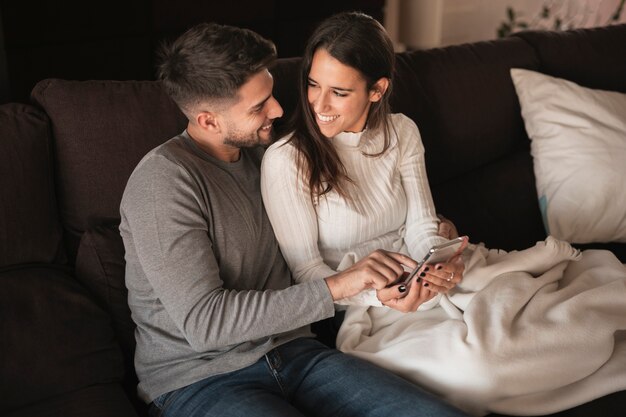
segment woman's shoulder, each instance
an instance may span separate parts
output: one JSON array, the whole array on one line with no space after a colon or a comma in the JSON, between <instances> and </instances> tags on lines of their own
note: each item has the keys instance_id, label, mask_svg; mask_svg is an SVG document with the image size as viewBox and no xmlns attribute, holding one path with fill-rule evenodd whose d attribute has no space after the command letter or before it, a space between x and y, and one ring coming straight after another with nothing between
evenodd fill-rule
<instances>
[{"instance_id":1,"label":"woman's shoulder","mask_svg":"<svg viewBox=\"0 0 626 417\"><path fill-rule=\"evenodd\" d=\"M398 143L401 149L404 152L411 149L422 149L423 147L420 131L415 122L407 116L401 113L394 113L389 115L392 129L392 136L395 136Z\"/></svg>"},{"instance_id":2,"label":"woman's shoulder","mask_svg":"<svg viewBox=\"0 0 626 417\"><path fill-rule=\"evenodd\" d=\"M401 138L405 138L410 137L417 136L421 138L420 132L418 127L414 120L402 113L393 113L389 115L389 120L392 128L397 134Z\"/></svg>"},{"instance_id":3,"label":"woman's shoulder","mask_svg":"<svg viewBox=\"0 0 626 417\"><path fill-rule=\"evenodd\" d=\"M389 119L393 126L400 129L417 129L416 123L409 117L402 113L389 113Z\"/></svg>"},{"instance_id":4,"label":"woman's shoulder","mask_svg":"<svg viewBox=\"0 0 626 417\"><path fill-rule=\"evenodd\" d=\"M281 163L294 163L297 154L295 146L290 141L293 133L289 133L273 142L265 151L263 161L266 163L271 160L273 165Z\"/></svg>"}]
</instances>

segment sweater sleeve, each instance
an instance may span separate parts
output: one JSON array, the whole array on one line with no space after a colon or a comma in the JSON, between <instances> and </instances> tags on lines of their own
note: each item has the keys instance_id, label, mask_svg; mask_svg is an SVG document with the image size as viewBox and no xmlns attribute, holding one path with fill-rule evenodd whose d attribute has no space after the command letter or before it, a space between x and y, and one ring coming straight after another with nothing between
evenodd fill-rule
<instances>
[{"instance_id":1,"label":"sweater sleeve","mask_svg":"<svg viewBox=\"0 0 626 417\"><path fill-rule=\"evenodd\" d=\"M405 239L410 255L415 259L421 260L431 246L445 242L445 238L438 236L438 220L428 181L425 164L425 151L417 125L409 118L399 113L394 116L394 124L398 137L401 153L399 165L403 186L407 199L406 234Z\"/></svg>"},{"instance_id":2,"label":"sweater sleeve","mask_svg":"<svg viewBox=\"0 0 626 417\"><path fill-rule=\"evenodd\" d=\"M212 242L207 237L207 222L202 213L194 180L183 168L162 157L156 157L144 163L130 179L122 202L121 210L136 257L131 261L138 263L154 292L155 299L162 304L168 315L193 349L197 351L210 351L292 330L333 315L335 311L325 282L315 282L274 290L224 289L218 263L213 252ZM260 277L250 277L251 281Z\"/></svg>"},{"instance_id":3,"label":"sweater sleeve","mask_svg":"<svg viewBox=\"0 0 626 417\"><path fill-rule=\"evenodd\" d=\"M296 149L282 140L269 147L265 153L261 167L261 187L264 204L271 223L283 254L296 282L301 283L322 279L338 273L325 263L321 255L318 244L318 227L316 210L310 198L309 187L298 173L296 162ZM382 306L374 290L366 290L352 297L334 301L337 305L367 305Z\"/></svg>"},{"instance_id":4,"label":"sweater sleeve","mask_svg":"<svg viewBox=\"0 0 626 417\"><path fill-rule=\"evenodd\" d=\"M261 189L264 204L282 252L292 272L294 278L298 283L321 279L338 273L325 264L319 250L318 243L318 237L317 214L309 195L309 188L298 174L296 163L296 149L292 146L281 141L268 148L264 155L261 166Z\"/></svg>"}]
</instances>

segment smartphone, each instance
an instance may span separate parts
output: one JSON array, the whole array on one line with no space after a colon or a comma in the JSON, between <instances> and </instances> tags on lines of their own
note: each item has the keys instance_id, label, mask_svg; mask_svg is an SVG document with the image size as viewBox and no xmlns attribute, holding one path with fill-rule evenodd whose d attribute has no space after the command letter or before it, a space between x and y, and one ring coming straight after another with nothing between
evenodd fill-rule
<instances>
[{"instance_id":1,"label":"smartphone","mask_svg":"<svg viewBox=\"0 0 626 417\"><path fill-rule=\"evenodd\" d=\"M448 261L455 256L463 252L463 251L468 245L468 236L462 236L457 238L456 238L442 244L431 247L421 262L419 262L416 268L412 270L404 281L407 285L411 280L421 269L426 264L434 264Z\"/></svg>"}]
</instances>

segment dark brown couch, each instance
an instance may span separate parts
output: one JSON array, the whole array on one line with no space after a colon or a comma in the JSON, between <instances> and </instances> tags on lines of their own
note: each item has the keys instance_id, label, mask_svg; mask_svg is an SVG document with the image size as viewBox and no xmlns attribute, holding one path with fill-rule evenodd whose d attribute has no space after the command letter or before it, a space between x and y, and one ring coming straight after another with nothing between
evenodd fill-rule
<instances>
[{"instance_id":1,"label":"dark brown couch","mask_svg":"<svg viewBox=\"0 0 626 417\"><path fill-rule=\"evenodd\" d=\"M134 346L133 327L125 297L123 247L117 231L118 209L125 183L135 165L147 151L183 130L186 122L154 81L69 81L50 79L42 81L32 91L32 105L7 104L0 107L0 414L8 416L132 416L146 413L134 394L136 380L131 363ZM606 28L561 32L527 32L502 40L398 54L398 74L392 103L395 110L414 118L421 130L427 152L427 168L438 211L450 217L473 241L508 250L525 248L546 237L538 206L528 139L509 72L510 67L526 68L571 80L588 87L626 92L626 24ZM276 96L288 113L293 109L298 59L283 59L274 70ZM559 413L563 416L621 416L626 408L626 391ZM605 244L610 248L626 263L626 244Z\"/></svg>"}]
</instances>

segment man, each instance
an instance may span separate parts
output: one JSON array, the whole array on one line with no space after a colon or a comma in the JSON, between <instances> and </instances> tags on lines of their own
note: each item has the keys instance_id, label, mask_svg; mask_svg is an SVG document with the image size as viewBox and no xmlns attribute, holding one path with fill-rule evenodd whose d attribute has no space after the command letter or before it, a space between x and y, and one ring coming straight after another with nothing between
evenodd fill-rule
<instances>
[{"instance_id":1,"label":"man","mask_svg":"<svg viewBox=\"0 0 626 417\"><path fill-rule=\"evenodd\" d=\"M268 68L276 58L274 45L251 31L228 26L204 23L191 29L165 49L158 74L168 92L189 119L186 131L148 153L138 165L128 181L121 205L121 231L126 249L126 278L132 315L137 325L135 363L139 381L139 396L151 405L152 415L179 416L371 416L457 416L463 414L400 378L370 364L326 347L312 338L308 324L334 315L333 301L373 287L379 291L381 299L400 296L399 285L386 288L403 274L402 264L413 268L416 262L400 254L376 251L345 271L325 279L294 286L261 203L259 168L264 145L270 142L273 120L282 116L282 108L272 95L273 80ZM411 305L411 290L401 302Z\"/></svg>"}]
</instances>

